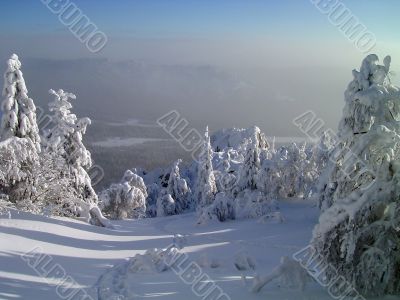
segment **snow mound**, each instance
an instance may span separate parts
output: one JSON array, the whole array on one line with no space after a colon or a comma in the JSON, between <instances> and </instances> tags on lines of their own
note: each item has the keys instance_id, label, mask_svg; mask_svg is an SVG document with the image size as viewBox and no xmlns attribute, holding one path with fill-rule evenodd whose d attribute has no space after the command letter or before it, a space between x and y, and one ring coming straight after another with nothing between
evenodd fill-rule
<instances>
[{"instance_id":1,"label":"snow mound","mask_svg":"<svg viewBox=\"0 0 400 300\"><path fill-rule=\"evenodd\" d=\"M272 213L265 215L259 218L258 223L262 224L273 223L284 223L285 221L285 219L281 212L272 212Z\"/></svg>"},{"instance_id":2,"label":"snow mound","mask_svg":"<svg viewBox=\"0 0 400 300\"><path fill-rule=\"evenodd\" d=\"M257 293L265 286L274 280L278 280L280 285L286 287L299 289L303 291L306 285L311 279L307 272L299 263L292 259L286 256L281 258L281 262L279 266L275 268L272 272L265 276L256 276L253 281L253 285L250 291Z\"/></svg>"},{"instance_id":3,"label":"snow mound","mask_svg":"<svg viewBox=\"0 0 400 300\"><path fill-rule=\"evenodd\" d=\"M129 287L125 285L127 277L131 274L155 274L167 271L173 266L175 262L173 258L179 254L179 249L172 246L165 249L158 249L156 248L147 250L144 254L137 254L126 262L114 267L100 277L97 284L98 298L100 300L111 300L133 299L132 292Z\"/></svg>"},{"instance_id":4,"label":"snow mound","mask_svg":"<svg viewBox=\"0 0 400 300\"><path fill-rule=\"evenodd\" d=\"M218 259L214 257L210 257L207 253L205 253L201 255L197 261L198 265L203 268L209 268L213 269L220 268L223 264L222 260Z\"/></svg>"},{"instance_id":5,"label":"snow mound","mask_svg":"<svg viewBox=\"0 0 400 300\"><path fill-rule=\"evenodd\" d=\"M248 255L247 253L242 251L242 252L237 253L234 259L234 266L235 266L237 270L242 271L255 270L256 266L256 264L253 258Z\"/></svg>"},{"instance_id":6,"label":"snow mound","mask_svg":"<svg viewBox=\"0 0 400 300\"><path fill-rule=\"evenodd\" d=\"M175 247L179 249L183 249L186 246L187 242L186 236L179 234L175 234L173 239L173 243Z\"/></svg>"}]
</instances>

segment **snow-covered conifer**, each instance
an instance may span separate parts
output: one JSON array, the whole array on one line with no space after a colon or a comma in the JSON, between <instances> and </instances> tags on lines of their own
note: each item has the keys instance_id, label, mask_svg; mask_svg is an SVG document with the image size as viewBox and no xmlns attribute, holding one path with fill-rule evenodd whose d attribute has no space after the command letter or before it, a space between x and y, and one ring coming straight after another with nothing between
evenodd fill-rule
<instances>
[{"instance_id":1,"label":"snow-covered conifer","mask_svg":"<svg viewBox=\"0 0 400 300\"><path fill-rule=\"evenodd\" d=\"M211 146L209 132L207 127L206 129L204 142L203 143L203 148L198 160L197 169L198 167L197 179L195 187L195 200L198 204L199 207L204 207L210 205L214 200L217 190L215 178L213 170L212 159L213 152Z\"/></svg>"},{"instance_id":2,"label":"snow-covered conifer","mask_svg":"<svg viewBox=\"0 0 400 300\"><path fill-rule=\"evenodd\" d=\"M336 270L361 293L367 295L400 294L399 275L400 255L400 239L397 229L400 224L400 203L399 199L400 189L400 167L398 162L400 158L399 114L400 100L399 89L391 85L389 78L390 57L386 57L380 66L377 55L369 55L364 60L359 71L353 71L354 78L347 88L345 95L345 106L338 134L339 142L331 154L328 166L329 173L321 195L322 213L318 224L314 230L313 244L317 250L333 267L326 270L327 279L337 278Z\"/></svg>"},{"instance_id":3,"label":"snow-covered conifer","mask_svg":"<svg viewBox=\"0 0 400 300\"><path fill-rule=\"evenodd\" d=\"M35 192L35 187L37 179L34 175L35 169L39 167L39 158L38 154L41 150L39 132L36 120L36 108L32 99L28 98L28 93L22 73L20 69L21 65L17 55L13 54L7 62L7 67L4 77L4 85L2 94L4 98L1 108L2 112L2 121L0 133L3 142L0 148L1 166L1 184L6 191L9 200L21 206L23 202L26 209L34 210L31 202Z\"/></svg>"},{"instance_id":4,"label":"snow-covered conifer","mask_svg":"<svg viewBox=\"0 0 400 300\"><path fill-rule=\"evenodd\" d=\"M282 178L283 182L282 185L284 188L284 197L294 197L299 196L299 190L303 184L304 178L302 172L305 162L307 158L305 151L305 143L299 146L295 143L292 143L287 149L287 153L286 160L282 169Z\"/></svg>"},{"instance_id":5,"label":"snow-covered conifer","mask_svg":"<svg viewBox=\"0 0 400 300\"><path fill-rule=\"evenodd\" d=\"M190 190L185 179L181 177L179 169L179 165L183 160L177 160L173 165L170 173L169 178L167 190L172 197L175 201L177 213L181 213L181 212L189 207L188 198Z\"/></svg>"},{"instance_id":6,"label":"snow-covered conifer","mask_svg":"<svg viewBox=\"0 0 400 300\"><path fill-rule=\"evenodd\" d=\"M4 98L1 108L3 113L1 129L1 139L4 140L11 137L28 138L34 145L37 151L41 152L39 131L36 119L36 108L32 99L28 97L28 90L27 90L21 69L21 63L16 54L13 54L7 62L7 69L4 75L4 85L2 94Z\"/></svg>"},{"instance_id":7,"label":"snow-covered conifer","mask_svg":"<svg viewBox=\"0 0 400 300\"><path fill-rule=\"evenodd\" d=\"M274 154L271 152L263 152L261 156L261 166L259 174L258 179L257 187L270 199L274 200L278 199L279 195L280 174L277 166L276 157L276 153Z\"/></svg>"},{"instance_id":8,"label":"snow-covered conifer","mask_svg":"<svg viewBox=\"0 0 400 300\"><path fill-rule=\"evenodd\" d=\"M240 172L240 177L238 183L241 189L246 189L248 188L253 190L257 189L257 184L260 168L261 168L260 163L261 142L260 137L261 133L259 127L254 127L254 132L252 137L247 146L245 155L243 163Z\"/></svg>"},{"instance_id":9,"label":"snow-covered conifer","mask_svg":"<svg viewBox=\"0 0 400 300\"><path fill-rule=\"evenodd\" d=\"M75 99L76 95L61 90L55 91L50 89L50 94L54 95L54 101L49 104L49 109L53 114L54 127L45 134L45 142L47 146L47 150L62 157L65 162L65 168L71 179L71 186L74 190L78 199L88 204L93 204L97 202L97 196L91 184L91 180L87 172L92 165L91 153L86 148L82 141L83 135L85 134L87 126L91 124L90 118L84 118L78 119L75 114L72 114L70 110L72 106L68 99Z\"/></svg>"}]
</instances>

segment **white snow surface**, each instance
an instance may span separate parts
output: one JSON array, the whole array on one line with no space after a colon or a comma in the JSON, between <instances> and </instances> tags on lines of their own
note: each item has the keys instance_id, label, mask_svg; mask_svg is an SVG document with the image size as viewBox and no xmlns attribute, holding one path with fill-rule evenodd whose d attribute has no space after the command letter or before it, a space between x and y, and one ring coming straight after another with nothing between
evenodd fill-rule
<instances>
[{"instance_id":1,"label":"white snow surface","mask_svg":"<svg viewBox=\"0 0 400 300\"><path fill-rule=\"evenodd\" d=\"M308 284L304 291L282 287L278 283L266 285L259 293L251 293L252 281L255 275L266 276L279 265L282 256L292 257L295 252L308 245L312 230L318 219L318 209L312 203L296 200L281 202L281 214L285 217L283 222L266 221L260 222L255 219L221 223L213 222L200 226L196 225L196 217L194 213L150 219L111 221L113 228L104 228L90 225L79 220L41 216L15 211L0 216L0 299L34 299L49 300L60 299L56 292L57 280L56 275L45 275L30 268L20 256L36 248L53 258L50 264L59 264L76 282L73 288L78 289L82 288L94 299L99 299L97 293L100 288L110 288L114 294L107 299L202 299L193 294L190 285L186 285L172 270L137 272L131 270L121 275L119 271L129 264L136 255L145 254L147 250L166 248L178 239L183 240L181 252L188 254L190 260L199 264L204 272L232 299L317 300L332 299L325 290L315 283ZM250 267L234 267L245 257Z\"/></svg>"}]
</instances>

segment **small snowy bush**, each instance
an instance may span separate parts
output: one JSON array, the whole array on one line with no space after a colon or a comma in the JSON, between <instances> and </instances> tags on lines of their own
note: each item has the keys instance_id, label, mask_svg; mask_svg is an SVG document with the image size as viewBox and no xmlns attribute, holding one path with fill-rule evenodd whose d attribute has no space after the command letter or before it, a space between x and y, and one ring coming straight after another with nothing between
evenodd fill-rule
<instances>
[{"instance_id":1,"label":"small snowy bush","mask_svg":"<svg viewBox=\"0 0 400 300\"><path fill-rule=\"evenodd\" d=\"M100 201L99 205L105 215L113 219L136 218L144 217L146 212L146 202L147 194L146 187L141 177L128 170L123 177L120 183L116 184L112 184L109 188L102 192L99 197Z\"/></svg>"},{"instance_id":2,"label":"small snowy bush","mask_svg":"<svg viewBox=\"0 0 400 300\"><path fill-rule=\"evenodd\" d=\"M234 205L233 200L224 193L218 193L215 198L214 202L209 206L202 208L199 213L199 217L197 223L200 224L206 224L210 221L217 220L223 222L227 220L231 220L235 219Z\"/></svg>"},{"instance_id":3,"label":"small snowy bush","mask_svg":"<svg viewBox=\"0 0 400 300\"><path fill-rule=\"evenodd\" d=\"M277 203L273 200L267 199L263 193L259 191L255 190L253 191L249 190L245 190L239 194L235 200L234 214L236 219L257 218L268 214L274 211L276 211L277 207Z\"/></svg>"},{"instance_id":4,"label":"small snowy bush","mask_svg":"<svg viewBox=\"0 0 400 300\"><path fill-rule=\"evenodd\" d=\"M157 208L157 217L162 217L176 214L176 205L175 201L165 188L160 193L159 197L158 197L156 206Z\"/></svg>"}]
</instances>

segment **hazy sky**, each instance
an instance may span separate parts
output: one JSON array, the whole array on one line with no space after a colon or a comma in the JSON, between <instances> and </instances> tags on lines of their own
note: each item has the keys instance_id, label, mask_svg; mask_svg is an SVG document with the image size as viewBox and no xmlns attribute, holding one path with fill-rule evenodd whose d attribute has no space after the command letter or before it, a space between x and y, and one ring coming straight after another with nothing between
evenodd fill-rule
<instances>
[{"instance_id":1,"label":"hazy sky","mask_svg":"<svg viewBox=\"0 0 400 300\"><path fill-rule=\"evenodd\" d=\"M245 127L257 124L270 135L301 136L290 122L294 117L309 109L313 110L332 127L336 128L343 104L343 93L351 77L351 70L359 66L364 55L308 0L287 0L283 1L249 0L79 0L73 1L108 38L108 43L101 52L94 54L88 51L40 0L0 0L0 61L5 61L11 53L16 52L23 62L28 87L34 100L44 105L48 99L45 92L50 88L66 87L84 98L77 106L78 110L95 118L102 118L108 113L109 118L126 118L153 119L170 109L178 109L194 126L229 127L236 126ZM395 0L355 0L343 2L352 12L377 38L377 46L372 50L382 58L387 54L392 54L394 71L400 71L400 20L398 16L400 2Z\"/></svg>"}]
</instances>

